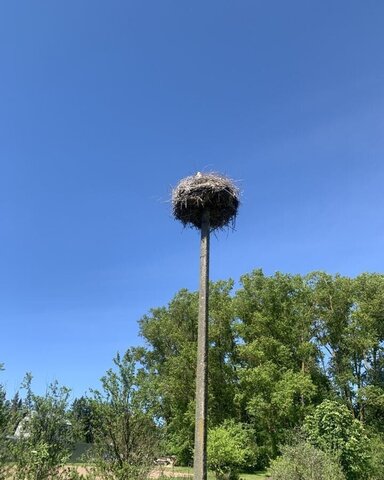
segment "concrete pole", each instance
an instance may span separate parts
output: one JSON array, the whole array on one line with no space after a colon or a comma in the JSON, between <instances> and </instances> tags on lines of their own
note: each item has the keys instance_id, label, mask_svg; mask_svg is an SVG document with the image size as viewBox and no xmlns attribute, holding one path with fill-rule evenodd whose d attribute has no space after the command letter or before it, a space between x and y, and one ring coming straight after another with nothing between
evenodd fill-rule
<instances>
[{"instance_id":1,"label":"concrete pole","mask_svg":"<svg viewBox=\"0 0 384 480\"><path fill-rule=\"evenodd\" d=\"M194 467L194 480L207 480L207 417L208 395L208 311L209 285L209 250L210 228L209 210L205 210L202 217L200 255L200 279L199 302L198 327L197 365L196 374L196 405L195 428Z\"/></svg>"}]
</instances>

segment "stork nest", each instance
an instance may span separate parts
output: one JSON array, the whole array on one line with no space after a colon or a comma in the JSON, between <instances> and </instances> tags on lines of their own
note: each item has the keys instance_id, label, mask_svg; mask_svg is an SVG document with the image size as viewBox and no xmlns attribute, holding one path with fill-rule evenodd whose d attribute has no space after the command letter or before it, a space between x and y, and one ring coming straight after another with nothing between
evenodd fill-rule
<instances>
[{"instance_id":1,"label":"stork nest","mask_svg":"<svg viewBox=\"0 0 384 480\"><path fill-rule=\"evenodd\" d=\"M213 173L198 174L187 177L181 180L172 193L172 198L173 214L176 219L181 221L184 226L190 226L199 229L201 228L203 212L209 209L210 229L213 230L223 228L227 226L233 226L239 205L239 200L240 192L231 179L221 175Z\"/></svg>"}]
</instances>

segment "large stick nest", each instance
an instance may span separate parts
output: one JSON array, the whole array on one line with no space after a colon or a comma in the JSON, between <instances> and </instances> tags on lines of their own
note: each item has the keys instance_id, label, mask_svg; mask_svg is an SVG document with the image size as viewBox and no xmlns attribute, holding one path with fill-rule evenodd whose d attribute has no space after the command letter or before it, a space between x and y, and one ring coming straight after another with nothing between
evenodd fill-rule
<instances>
[{"instance_id":1,"label":"large stick nest","mask_svg":"<svg viewBox=\"0 0 384 480\"><path fill-rule=\"evenodd\" d=\"M181 221L185 225L201 229L203 212L209 209L210 229L213 230L227 226L233 226L239 205L239 200L240 192L231 179L221 175L213 173L207 173L203 174L199 172L196 175L183 178L172 193L172 198L173 214L176 219Z\"/></svg>"}]
</instances>

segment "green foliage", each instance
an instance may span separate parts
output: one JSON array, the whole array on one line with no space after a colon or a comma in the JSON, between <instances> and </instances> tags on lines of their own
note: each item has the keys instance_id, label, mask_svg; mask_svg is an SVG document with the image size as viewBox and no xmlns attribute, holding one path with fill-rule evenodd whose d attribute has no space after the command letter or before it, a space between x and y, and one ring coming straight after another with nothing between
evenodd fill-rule
<instances>
[{"instance_id":1,"label":"green foliage","mask_svg":"<svg viewBox=\"0 0 384 480\"><path fill-rule=\"evenodd\" d=\"M140 321L140 331L149 346L141 349L141 360L146 370L146 389L156 392L152 404L152 413L164 427L167 439L165 447L166 453L176 455L180 463L188 465L192 461L194 437L196 347L197 337L198 293L181 290L166 307L154 309ZM236 391L238 386L235 373L236 355L236 344L233 326L235 319L231 293L233 281L210 283L210 296L209 341L210 345L209 390L209 421L212 426L217 425L227 418L239 416L234 400Z\"/></svg>"},{"instance_id":2,"label":"green foliage","mask_svg":"<svg viewBox=\"0 0 384 480\"><path fill-rule=\"evenodd\" d=\"M362 421L368 421L371 426L382 429L384 417L384 404L380 399L384 393L384 276L376 274L363 274L353 279L337 275L333 277L324 273L314 273L309 276L314 286L313 295L316 306L317 341L330 361L323 363L324 370L333 385L335 393L346 403L349 408L354 409L357 417Z\"/></svg>"},{"instance_id":3,"label":"green foliage","mask_svg":"<svg viewBox=\"0 0 384 480\"><path fill-rule=\"evenodd\" d=\"M304 430L311 442L318 448L333 455L338 458L348 480L361 479L368 477L370 470L370 462L369 441L362 424L358 420L354 419L350 411L343 405L334 401L326 400L315 409L314 413L308 416L305 421Z\"/></svg>"},{"instance_id":4,"label":"green foliage","mask_svg":"<svg viewBox=\"0 0 384 480\"><path fill-rule=\"evenodd\" d=\"M270 469L271 480L346 480L341 468L337 461L329 454L315 447L308 442L302 440L295 444L282 447L282 455L272 462Z\"/></svg>"},{"instance_id":5,"label":"green foliage","mask_svg":"<svg viewBox=\"0 0 384 480\"><path fill-rule=\"evenodd\" d=\"M208 433L207 456L208 466L215 472L217 479L222 479L226 478L230 480L238 477L237 473L242 468L255 464L256 449L249 428L242 424L236 423L232 420L226 420L220 426L210 429Z\"/></svg>"},{"instance_id":6,"label":"green foliage","mask_svg":"<svg viewBox=\"0 0 384 480\"><path fill-rule=\"evenodd\" d=\"M50 384L44 397L34 394L31 388L32 375L27 374L23 386L26 390L25 408L27 413L18 429L18 434L10 444L11 457L15 464L15 473L18 480L42 480L56 478L62 478L60 469L68 459L72 450L74 439L73 428L69 420L68 407L68 401L70 390L65 387L61 387L55 382Z\"/></svg>"},{"instance_id":7,"label":"green foliage","mask_svg":"<svg viewBox=\"0 0 384 480\"><path fill-rule=\"evenodd\" d=\"M129 350L121 357L118 353L114 359L115 369L109 369L101 379L102 390L93 392L92 404L94 444L92 459L95 463L98 475L106 479L122 480L129 479L145 479L153 462L156 450L156 428L151 417L146 410L146 402L141 394L138 382L137 365L134 351Z\"/></svg>"},{"instance_id":8,"label":"green foliage","mask_svg":"<svg viewBox=\"0 0 384 480\"><path fill-rule=\"evenodd\" d=\"M74 400L72 406L72 417L74 421L79 427L79 440L84 441L87 443L93 443L94 439L93 430L93 422L92 401L88 398L83 396Z\"/></svg>"},{"instance_id":9,"label":"green foliage","mask_svg":"<svg viewBox=\"0 0 384 480\"><path fill-rule=\"evenodd\" d=\"M6 400L6 393L4 388L0 383L0 439L3 439L6 435L8 430L7 429L8 425L9 413L9 406Z\"/></svg>"},{"instance_id":10,"label":"green foliage","mask_svg":"<svg viewBox=\"0 0 384 480\"><path fill-rule=\"evenodd\" d=\"M149 389L156 393L154 398L153 411L159 422L163 423L167 431L167 453L175 454L183 464L187 464L192 456L193 444L194 398L197 328L197 294L182 289L170 303L168 307L152 309L149 315L144 316L139 322L141 335L145 338L150 347L141 351L141 361L146 366Z\"/></svg>"},{"instance_id":11,"label":"green foliage","mask_svg":"<svg viewBox=\"0 0 384 480\"><path fill-rule=\"evenodd\" d=\"M370 453L371 459L370 457L371 474L370 478L376 480L384 480L384 439L379 435L372 435L370 438Z\"/></svg>"},{"instance_id":12,"label":"green foliage","mask_svg":"<svg viewBox=\"0 0 384 480\"><path fill-rule=\"evenodd\" d=\"M8 467L7 462L9 459L8 453L9 449L9 441L7 440L7 436L9 433L10 413L9 404L6 399L6 393L5 389L1 383L0 385L0 480L3 480L7 478L7 473ZM3 364L0 363L0 371L3 370Z\"/></svg>"},{"instance_id":13,"label":"green foliage","mask_svg":"<svg viewBox=\"0 0 384 480\"><path fill-rule=\"evenodd\" d=\"M314 272L304 276L278 273L268 277L259 269L241 277L240 287L234 293L232 281L210 282L209 319L209 378L208 421L211 432L228 425L228 419L252 429L257 451L254 460L257 468L266 467L279 453L280 445L287 443L292 431L305 423L314 446L337 456L349 479L366 478L371 467L373 478L380 478L383 456L381 439L384 433L384 275L366 273L353 278ZM124 357L115 357L115 367L103 377L101 392L95 392L93 398L80 398L73 403L71 412L72 434L77 432L75 425L80 424L79 439L95 443L94 454L104 476L139 476L148 469L149 455L143 455L141 444L149 443L148 452L153 452L161 432L161 454L175 454L182 465L191 464L193 457L195 402L195 376L197 329L198 293L182 289L166 306L153 309L140 320L140 331L146 346L128 351ZM22 418L28 414L34 424L35 418L45 418L43 404L48 400L51 409L55 403L42 396L42 406L29 388L24 402L17 396L7 401L4 389L0 386L0 463L5 461L9 438ZM34 452L29 464L47 464L52 455L53 435L40 432L36 437ZM374 435L370 448L362 424ZM337 404L321 403L328 399L338 400ZM66 455L59 456L53 462L59 464ZM315 407L321 404L322 416ZM38 409L40 416L30 413ZM31 445L25 450L31 455ZM59 445L58 451L68 451ZM18 442L13 448L17 454Z\"/></svg>"},{"instance_id":14,"label":"green foliage","mask_svg":"<svg viewBox=\"0 0 384 480\"><path fill-rule=\"evenodd\" d=\"M235 302L237 315L240 321L237 326L237 331L241 341L238 350L240 365L238 372L240 387L236 398L248 421L252 422L256 431L257 443L265 447L264 459L258 466L263 468L278 452L278 445L284 442L288 433L293 427L302 422L312 403L324 387L325 382L318 366L319 351L313 341L314 333L313 319L314 307L311 295L311 288L301 276L284 275L279 272L272 277L265 276L261 270L257 270L241 278L242 287L236 294Z\"/></svg>"},{"instance_id":15,"label":"green foliage","mask_svg":"<svg viewBox=\"0 0 384 480\"><path fill-rule=\"evenodd\" d=\"M210 283L209 356L209 399L208 403L210 427L218 426L226 419L231 418L253 426L258 447L258 468L265 467L278 453L280 444L284 444L292 429L301 425L314 406L329 398L338 398L355 412L355 416L379 432L384 430L384 275L364 274L354 279L318 272L303 276L278 273L268 277L259 269L241 277L241 288L232 296L233 282ZM194 404L198 293L181 290L167 307L154 309L140 321L141 333L148 345L141 349L141 358L145 368L147 390L156 392L151 412L164 427L167 453L176 454L181 463L186 464L192 461L194 425Z\"/></svg>"},{"instance_id":16,"label":"green foliage","mask_svg":"<svg viewBox=\"0 0 384 480\"><path fill-rule=\"evenodd\" d=\"M0 433L5 433L6 431L8 412L9 408L6 399L6 393L4 388L2 384L0 384ZM1 363L0 366L0 372L3 368L3 366Z\"/></svg>"}]
</instances>

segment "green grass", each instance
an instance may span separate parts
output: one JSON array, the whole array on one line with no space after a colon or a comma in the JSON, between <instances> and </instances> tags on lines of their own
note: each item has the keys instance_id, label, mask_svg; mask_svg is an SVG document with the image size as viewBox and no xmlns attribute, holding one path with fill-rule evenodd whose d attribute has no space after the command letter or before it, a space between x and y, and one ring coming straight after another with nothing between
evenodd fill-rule
<instances>
[{"instance_id":1,"label":"green grass","mask_svg":"<svg viewBox=\"0 0 384 480\"><path fill-rule=\"evenodd\" d=\"M260 472L251 474L247 473L240 474L240 478L244 480L264 480L268 478L266 475L267 475L267 472L265 470L264 472Z\"/></svg>"},{"instance_id":2,"label":"green grass","mask_svg":"<svg viewBox=\"0 0 384 480\"><path fill-rule=\"evenodd\" d=\"M252 473L242 473L240 474L240 478L244 480L266 480L267 478L267 473L265 470L264 472ZM183 467L177 466L175 467L167 467L167 470L171 470L176 473L178 472L183 473L188 473L192 475L193 475L193 468L189 467ZM208 474L208 480L215 480L215 476L213 472L209 471ZM174 480L176 480L179 478L183 478L183 480L187 480L186 479L185 477L173 477Z\"/></svg>"}]
</instances>

